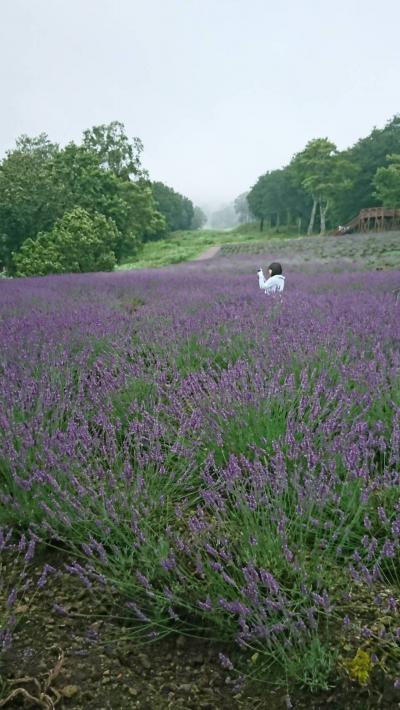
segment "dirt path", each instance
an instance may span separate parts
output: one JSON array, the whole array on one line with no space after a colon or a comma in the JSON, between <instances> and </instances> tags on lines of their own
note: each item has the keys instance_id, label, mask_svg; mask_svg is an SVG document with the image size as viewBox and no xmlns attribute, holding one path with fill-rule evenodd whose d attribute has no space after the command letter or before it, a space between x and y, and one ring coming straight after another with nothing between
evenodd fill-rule
<instances>
[{"instance_id":1,"label":"dirt path","mask_svg":"<svg viewBox=\"0 0 400 710\"><path fill-rule=\"evenodd\" d=\"M195 258L193 261L200 261L210 259L212 258L220 251L221 247L219 246L212 246Z\"/></svg>"}]
</instances>

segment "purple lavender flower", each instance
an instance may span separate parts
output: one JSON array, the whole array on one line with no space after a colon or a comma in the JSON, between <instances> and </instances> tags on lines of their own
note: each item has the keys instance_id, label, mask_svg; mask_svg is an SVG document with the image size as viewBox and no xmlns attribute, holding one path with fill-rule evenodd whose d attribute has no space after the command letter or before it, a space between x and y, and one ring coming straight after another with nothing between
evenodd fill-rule
<instances>
[{"instance_id":1,"label":"purple lavender flower","mask_svg":"<svg viewBox=\"0 0 400 710\"><path fill-rule=\"evenodd\" d=\"M45 564L43 568L42 573L38 581L37 586L42 589L45 585L47 581L49 574L55 573L56 569L52 566L48 564Z\"/></svg>"},{"instance_id":2,"label":"purple lavender flower","mask_svg":"<svg viewBox=\"0 0 400 710\"><path fill-rule=\"evenodd\" d=\"M225 655L221 653L219 653L219 659L221 666L225 669L230 670L234 670L234 667L232 663L229 658Z\"/></svg>"},{"instance_id":3,"label":"purple lavender flower","mask_svg":"<svg viewBox=\"0 0 400 710\"><path fill-rule=\"evenodd\" d=\"M296 268L284 304L266 304L248 277L254 256L222 257L208 266L182 265L165 270L13 280L1 284L0 331L2 350L0 369L0 456L7 464L7 485L0 495L3 508L17 517L16 501L26 501L26 510L32 510L32 531L13 548L29 565L39 541L52 537L86 554L86 564L73 563L66 568L90 589L111 582L134 600L132 610L145 625L161 611L171 618L182 605L192 605L209 626L218 617L243 648L262 642L271 653L284 627L303 639L321 624L321 611L331 610L324 576L325 566L335 554L349 580L374 590L398 551L400 506L390 503L399 484L400 409L392 397L400 366L400 319L387 292L399 278L397 272L358 274L356 290L353 275L316 272L311 280ZM146 303L132 318L123 304L134 295ZM30 575L6 582L6 599L16 585L19 595ZM7 531L0 531L0 551L8 546ZM365 521L362 532L355 523L354 511ZM377 421L376 404L388 416ZM38 582L45 585L48 569Z\"/></svg>"},{"instance_id":4,"label":"purple lavender flower","mask_svg":"<svg viewBox=\"0 0 400 710\"><path fill-rule=\"evenodd\" d=\"M202 611L212 611L213 607L211 599L208 596L207 599L204 601L198 601L197 603L199 607Z\"/></svg>"},{"instance_id":5,"label":"purple lavender flower","mask_svg":"<svg viewBox=\"0 0 400 710\"><path fill-rule=\"evenodd\" d=\"M396 550L395 546L393 542L389 540L386 540L382 548L382 555L387 558L394 558L396 555Z\"/></svg>"}]
</instances>

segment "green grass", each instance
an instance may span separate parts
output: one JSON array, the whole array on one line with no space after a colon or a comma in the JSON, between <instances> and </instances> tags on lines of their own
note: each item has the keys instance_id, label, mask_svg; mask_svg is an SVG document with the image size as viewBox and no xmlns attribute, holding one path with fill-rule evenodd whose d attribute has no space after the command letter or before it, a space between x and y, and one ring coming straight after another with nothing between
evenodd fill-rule
<instances>
[{"instance_id":1,"label":"green grass","mask_svg":"<svg viewBox=\"0 0 400 710\"><path fill-rule=\"evenodd\" d=\"M272 239L285 239L297 235L290 232L277 232L275 229L261 232L256 224L250 225L243 225L233 230L225 231L208 230L188 231L182 231L171 233L166 239L145 243L139 253L118 266L117 270L160 267L194 259L200 255L210 247L233 243L259 242L264 243Z\"/></svg>"},{"instance_id":2,"label":"green grass","mask_svg":"<svg viewBox=\"0 0 400 710\"><path fill-rule=\"evenodd\" d=\"M309 237L297 235L297 229L283 227L281 232L274 229L260 231L257 224L247 224L228 231L205 230L173 232L163 240L145 243L138 254L118 266L118 270L149 268L155 268L192 260L199 256L209 248L215 246L221 246L221 255L227 256L244 253L277 255L301 262L309 262L316 258L323 260L335 260L346 259L359 260L367 267L381 266L388 268L400 268L400 232L357 234L337 238L327 235L323 237L317 235Z\"/></svg>"}]
</instances>

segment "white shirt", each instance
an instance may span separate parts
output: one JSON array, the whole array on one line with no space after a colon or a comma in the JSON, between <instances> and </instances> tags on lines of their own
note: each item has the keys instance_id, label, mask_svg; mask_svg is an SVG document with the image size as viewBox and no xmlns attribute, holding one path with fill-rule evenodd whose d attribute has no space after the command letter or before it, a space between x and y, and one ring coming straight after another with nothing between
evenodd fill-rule
<instances>
[{"instance_id":1,"label":"white shirt","mask_svg":"<svg viewBox=\"0 0 400 710\"><path fill-rule=\"evenodd\" d=\"M275 275L265 279L262 269L258 270L259 285L260 289L263 289L267 295L270 295L277 292L282 292L284 289L285 281L285 277L281 275Z\"/></svg>"}]
</instances>

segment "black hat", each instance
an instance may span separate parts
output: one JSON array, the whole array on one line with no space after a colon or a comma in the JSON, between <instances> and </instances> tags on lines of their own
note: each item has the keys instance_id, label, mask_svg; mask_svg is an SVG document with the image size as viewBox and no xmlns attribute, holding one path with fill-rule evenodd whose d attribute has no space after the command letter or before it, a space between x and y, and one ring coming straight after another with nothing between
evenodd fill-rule
<instances>
[{"instance_id":1,"label":"black hat","mask_svg":"<svg viewBox=\"0 0 400 710\"><path fill-rule=\"evenodd\" d=\"M268 268L268 269L272 271L271 276L280 275L282 274L282 268L281 264L277 262L272 262Z\"/></svg>"}]
</instances>

